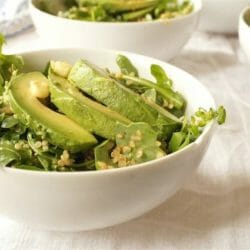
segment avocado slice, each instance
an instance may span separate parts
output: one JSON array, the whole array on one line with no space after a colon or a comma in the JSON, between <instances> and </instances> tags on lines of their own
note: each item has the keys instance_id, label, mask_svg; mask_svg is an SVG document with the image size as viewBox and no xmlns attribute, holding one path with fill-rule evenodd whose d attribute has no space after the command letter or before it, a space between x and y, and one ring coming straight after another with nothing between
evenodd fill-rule
<instances>
[{"instance_id":1,"label":"avocado slice","mask_svg":"<svg viewBox=\"0 0 250 250\"><path fill-rule=\"evenodd\" d=\"M49 73L51 100L58 108L62 112L77 123L89 131L107 139L115 139L118 122L122 124L127 125L132 122L118 113L92 100L81 93L78 89L68 82L68 80L55 74L50 67Z\"/></svg>"},{"instance_id":2,"label":"avocado slice","mask_svg":"<svg viewBox=\"0 0 250 250\"><path fill-rule=\"evenodd\" d=\"M113 13L117 12L130 11L141 9L157 5L159 2L159 0L118 0L120 1L114 0L77 0L79 6L85 7L87 5L99 5L106 9L109 12Z\"/></svg>"},{"instance_id":3,"label":"avocado slice","mask_svg":"<svg viewBox=\"0 0 250 250\"><path fill-rule=\"evenodd\" d=\"M110 78L104 70L98 68L83 60L80 60L73 66L69 74L68 78L70 82L92 97L96 100L105 105L111 109L121 114L134 122L141 121L146 122L150 124L154 123L158 113L145 103L140 96L116 81Z\"/></svg>"},{"instance_id":4,"label":"avocado slice","mask_svg":"<svg viewBox=\"0 0 250 250\"><path fill-rule=\"evenodd\" d=\"M43 11L47 12L51 14L56 15L61 11L65 11L76 4L75 0L52 0L54 1L48 0L36 0L38 1L34 1L36 6L37 7Z\"/></svg>"},{"instance_id":5,"label":"avocado slice","mask_svg":"<svg viewBox=\"0 0 250 250\"><path fill-rule=\"evenodd\" d=\"M39 99L44 99L49 95L48 80L41 72L30 72L32 73L22 74L14 78L10 83L9 94L10 103L11 107L21 122L27 125L37 132L45 132L48 140L53 144L73 152L77 152L86 150L98 143L94 136L79 125L65 116L54 111L45 106Z\"/></svg>"},{"instance_id":6,"label":"avocado slice","mask_svg":"<svg viewBox=\"0 0 250 250\"><path fill-rule=\"evenodd\" d=\"M182 123L179 119L155 103L145 98L129 89L118 82L110 78L104 70L98 68L83 60L79 60L72 68L68 76L70 82L95 99L103 104L134 122L146 122L158 131L159 131L162 136L166 137L178 128Z\"/></svg>"}]
</instances>

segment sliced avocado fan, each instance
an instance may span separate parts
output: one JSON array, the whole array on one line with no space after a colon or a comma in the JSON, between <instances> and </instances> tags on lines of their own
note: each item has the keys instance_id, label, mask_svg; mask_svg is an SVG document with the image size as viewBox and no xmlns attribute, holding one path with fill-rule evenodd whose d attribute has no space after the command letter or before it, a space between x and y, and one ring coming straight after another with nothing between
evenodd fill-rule
<instances>
[{"instance_id":1,"label":"sliced avocado fan","mask_svg":"<svg viewBox=\"0 0 250 250\"><path fill-rule=\"evenodd\" d=\"M77 0L79 6L94 5L99 5L106 9L109 12L113 12L131 11L146 8L157 5L159 2L159 0Z\"/></svg>"},{"instance_id":2,"label":"sliced avocado fan","mask_svg":"<svg viewBox=\"0 0 250 250\"><path fill-rule=\"evenodd\" d=\"M68 76L69 81L91 97L115 111L126 117L133 122L145 122L158 131L161 131L162 136L166 137L183 123L175 116L158 105L145 99L140 95L134 92L108 76L106 72L98 68L83 60L80 60L72 67Z\"/></svg>"},{"instance_id":3,"label":"sliced avocado fan","mask_svg":"<svg viewBox=\"0 0 250 250\"><path fill-rule=\"evenodd\" d=\"M134 122L138 121L142 121L146 122L150 124L154 123L157 112L156 112L143 102L141 97L135 93L109 77L104 70L100 69L95 66L90 64L86 61L80 60L73 66L69 74L68 78L70 82L89 95L99 102L105 105L111 109L123 115Z\"/></svg>"},{"instance_id":4,"label":"sliced avocado fan","mask_svg":"<svg viewBox=\"0 0 250 250\"><path fill-rule=\"evenodd\" d=\"M9 93L9 98L11 107L20 121L31 128L38 133L45 134L46 138L53 144L73 152L77 152L86 150L92 148L97 142L94 136L79 125L65 116L54 111L53 111L43 104L40 100L47 98L49 95L49 84L47 79L41 72L30 72L32 73L22 74L16 77L10 82Z\"/></svg>"},{"instance_id":5,"label":"sliced avocado fan","mask_svg":"<svg viewBox=\"0 0 250 250\"><path fill-rule=\"evenodd\" d=\"M51 98L52 103L54 103L60 111L67 115L68 117L89 131L94 133L104 138L109 139L115 139L118 122L122 124L127 125L132 122L118 113L92 100L81 93L78 89L68 82L68 80L58 75L57 76L51 67L49 71L50 88ZM57 61L57 65L59 64Z\"/></svg>"}]
</instances>

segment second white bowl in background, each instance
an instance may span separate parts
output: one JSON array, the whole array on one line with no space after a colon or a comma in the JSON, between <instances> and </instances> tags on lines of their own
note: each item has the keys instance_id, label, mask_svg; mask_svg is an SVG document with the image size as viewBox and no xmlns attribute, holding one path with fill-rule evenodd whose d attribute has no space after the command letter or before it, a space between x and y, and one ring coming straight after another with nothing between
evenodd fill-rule
<instances>
[{"instance_id":1,"label":"second white bowl in background","mask_svg":"<svg viewBox=\"0 0 250 250\"><path fill-rule=\"evenodd\" d=\"M243 50L247 57L249 62L250 62L250 6L246 8L242 11L242 12L239 19L239 38L240 44Z\"/></svg>"},{"instance_id":2,"label":"second white bowl in background","mask_svg":"<svg viewBox=\"0 0 250 250\"><path fill-rule=\"evenodd\" d=\"M168 60L176 56L189 39L196 28L198 23L199 13L202 7L201 0L192 0L194 7L193 12L188 15L169 20L160 20L144 22L117 23L107 22L90 22L66 19L49 14L40 10L36 6L37 0L30 0L30 12L37 31L46 44L58 46L70 46L90 48L101 49L99 48L111 49L115 49L134 52L166 60Z\"/></svg>"}]
</instances>

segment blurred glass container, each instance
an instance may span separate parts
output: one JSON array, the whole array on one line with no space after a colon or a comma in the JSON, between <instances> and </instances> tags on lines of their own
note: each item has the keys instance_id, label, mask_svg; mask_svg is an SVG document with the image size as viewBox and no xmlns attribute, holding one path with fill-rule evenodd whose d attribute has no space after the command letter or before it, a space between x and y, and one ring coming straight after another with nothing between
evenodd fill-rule
<instances>
[{"instance_id":1,"label":"blurred glass container","mask_svg":"<svg viewBox=\"0 0 250 250\"><path fill-rule=\"evenodd\" d=\"M51 46L81 47L99 49L113 49L125 51L129 51L154 57L168 61L176 56L187 42L197 28L200 12L202 8L202 0L191 0L194 6L193 11L187 15L180 16L172 19L167 19L138 22L93 22L68 19L49 14L41 10L40 0L29 0L30 4L30 13L37 31L45 45L49 41Z\"/></svg>"}]
</instances>

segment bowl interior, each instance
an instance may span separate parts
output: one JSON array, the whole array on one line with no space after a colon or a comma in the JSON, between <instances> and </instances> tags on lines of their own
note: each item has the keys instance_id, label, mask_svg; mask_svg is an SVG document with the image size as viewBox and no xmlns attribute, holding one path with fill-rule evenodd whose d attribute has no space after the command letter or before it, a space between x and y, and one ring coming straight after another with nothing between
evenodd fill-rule
<instances>
[{"instance_id":1,"label":"bowl interior","mask_svg":"<svg viewBox=\"0 0 250 250\"><path fill-rule=\"evenodd\" d=\"M138 69L142 77L149 79L153 79L150 73L150 68L151 64L158 64L163 67L170 77L173 79L176 90L183 94L188 101L187 110L187 115L191 114L200 107L206 108L215 107L214 101L212 97L205 87L201 84L193 77L187 73L169 64L163 62L159 60L126 52L120 52L105 50L95 50L89 49L76 48L72 49L53 49L33 52L23 53L25 64L25 70L43 70L48 60L61 60L69 62L73 64L79 59L83 58L103 68L107 68L113 71L119 71L115 61L117 54L123 54L129 57Z\"/></svg>"},{"instance_id":2,"label":"bowl interior","mask_svg":"<svg viewBox=\"0 0 250 250\"><path fill-rule=\"evenodd\" d=\"M85 59L103 68L107 68L113 71L117 72L118 68L115 62L117 54L121 54L126 55L133 63L137 68L140 74L140 76L149 79L153 79L150 73L150 66L153 64L158 64L166 71L168 75L174 82L174 88L178 91L183 94L187 101L187 106L186 113L188 116L192 114L200 107L207 109L216 107L214 100L209 92L196 78L184 71L176 67L162 61L148 57L128 52L121 51L103 50L76 48L69 48L65 49L50 49L35 51L24 52L20 54L23 58L25 63L24 71L43 71L50 60L62 60L73 64L80 59ZM210 122L206 127L198 140L181 150L163 158L154 160L153 162L158 163L166 160L181 154L187 151L192 153L192 148L200 145L211 133L213 122ZM87 174L109 173L118 170L123 171L127 171L138 168L148 166L150 167L151 162L146 162L133 167L134 168L123 168L106 171L96 171L82 172L82 174ZM20 172L34 174L40 174L37 172L22 170L11 168L5 168L6 171L11 172ZM59 175L64 174L59 172L54 172L54 175ZM68 175L74 175L74 172L70 173L64 173ZM76 175L81 175L78 171ZM39 172L44 175L47 173Z\"/></svg>"}]
</instances>

